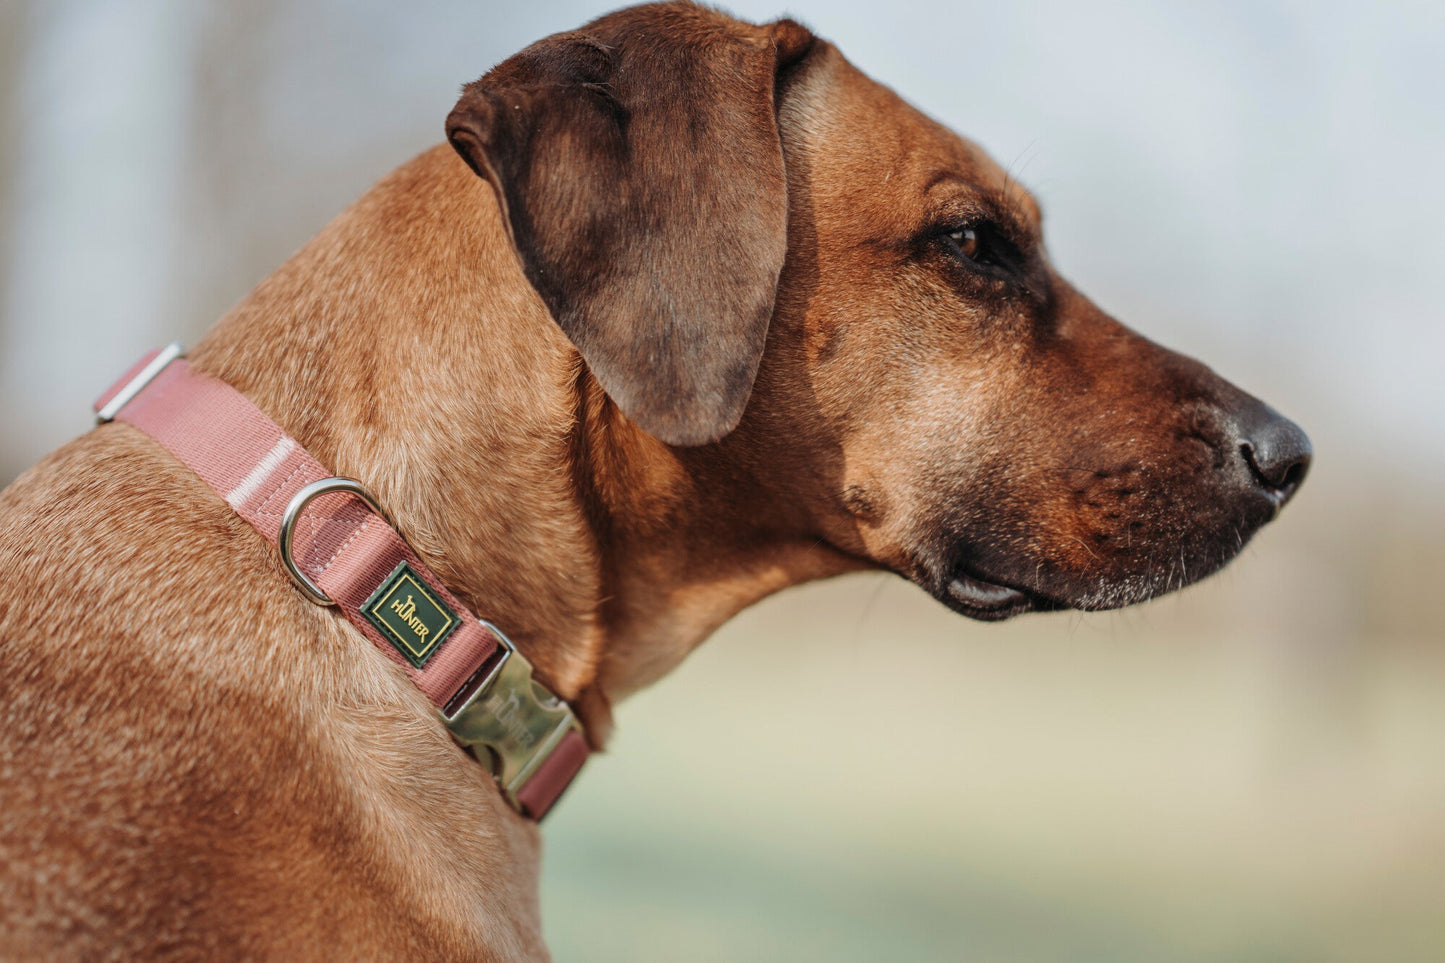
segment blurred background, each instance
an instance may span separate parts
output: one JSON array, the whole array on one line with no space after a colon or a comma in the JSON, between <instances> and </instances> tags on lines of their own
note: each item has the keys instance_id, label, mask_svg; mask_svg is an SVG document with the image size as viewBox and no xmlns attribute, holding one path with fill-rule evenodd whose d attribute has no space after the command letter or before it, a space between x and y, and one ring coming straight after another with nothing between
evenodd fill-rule
<instances>
[{"instance_id":1,"label":"blurred background","mask_svg":"<svg viewBox=\"0 0 1445 963\"><path fill-rule=\"evenodd\" d=\"M892 576L864 575L789 591L741 615L667 680L620 707L618 735L547 823L544 926L558 960L1396 961L1445 959L1445 628L1435 605L1445 571L1442 267L1445 262L1445 8L1437 3L1220 2L1121 4L747 0L731 9L754 20L796 15L918 106L983 145L1043 199L1054 262L1100 305L1155 339L1196 355L1301 423L1315 439L1317 463L1299 499L1225 573L1183 593L1120 614L1030 616L1000 627L967 623ZM179 338L189 342L381 174L437 140L460 85L532 41L605 12L609 4L337 0L95 0L0 0L0 464L0 484L90 424L88 402L145 348Z\"/></svg>"}]
</instances>

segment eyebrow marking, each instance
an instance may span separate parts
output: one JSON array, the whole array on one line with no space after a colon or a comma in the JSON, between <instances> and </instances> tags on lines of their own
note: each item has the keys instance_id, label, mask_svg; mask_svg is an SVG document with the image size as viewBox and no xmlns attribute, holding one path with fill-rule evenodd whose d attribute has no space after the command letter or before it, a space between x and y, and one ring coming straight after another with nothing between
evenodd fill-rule
<instances>
[{"instance_id":1,"label":"eyebrow marking","mask_svg":"<svg viewBox=\"0 0 1445 963\"><path fill-rule=\"evenodd\" d=\"M944 169L933 171L923 188L923 193L928 194L937 186L946 182L953 182L976 191L982 190L977 186L955 171Z\"/></svg>"},{"instance_id":2,"label":"eyebrow marking","mask_svg":"<svg viewBox=\"0 0 1445 963\"><path fill-rule=\"evenodd\" d=\"M922 192L926 195L941 185L958 185L974 195L974 204L980 208L980 212L1012 229L1013 232L1032 241L1036 239L1035 223L1042 220L1042 210L1037 201L1016 181L1006 176L1002 187L989 187L967 178L953 169L941 168L933 171L925 182Z\"/></svg>"}]
</instances>

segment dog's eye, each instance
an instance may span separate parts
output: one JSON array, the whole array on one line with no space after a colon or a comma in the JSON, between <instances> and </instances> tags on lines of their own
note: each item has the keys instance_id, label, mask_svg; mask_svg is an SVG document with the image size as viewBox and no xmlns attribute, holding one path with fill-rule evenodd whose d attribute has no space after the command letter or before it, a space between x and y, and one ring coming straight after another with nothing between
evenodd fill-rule
<instances>
[{"instance_id":1,"label":"dog's eye","mask_svg":"<svg viewBox=\"0 0 1445 963\"><path fill-rule=\"evenodd\" d=\"M998 226L987 219L964 224L952 224L937 229L936 237L949 254L971 265L986 268L995 273L999 270L1017 272L1024 259L1018 248Z\"/></svg>"},{"instance_id":2,"label":"dog's eye","mask_svg":"<svg viewBox=\"0 0 1445 963\"><path fill-rule=\"evenodd\" d=\"M970 227L961 227L954 230L947 232L947 236L960 255L970 260L978 260L981 250L981 243L977 231Z\"/></svg>"}]
</instances>

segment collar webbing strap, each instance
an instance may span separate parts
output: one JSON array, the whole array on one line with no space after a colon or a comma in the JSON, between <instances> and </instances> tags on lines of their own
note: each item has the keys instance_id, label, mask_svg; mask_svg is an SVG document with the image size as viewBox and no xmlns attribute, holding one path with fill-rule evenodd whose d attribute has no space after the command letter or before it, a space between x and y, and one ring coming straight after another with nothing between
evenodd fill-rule
<instances>
[{"instance_id":1,"label":"collar webbing strap","mask_svg":"<svg viewBox=\"0 0 1445 963\"><path fill-rule=\"evenodd\" d=\"M94 405L102 421L120 420L148 434L200 477L271 544L283 543L287 565L305 595L320 604L334 604L386 657L398 664L436 707L455 738L490 766L507 800L526 816L540 820L579 771L589 752L580 726L568 705L532 678L531 666L497 628L476 618L420 560L357 481L335 478L298 443L233 387L191 368L175 345L147 355Z\"/></svg>"}]
</instances>

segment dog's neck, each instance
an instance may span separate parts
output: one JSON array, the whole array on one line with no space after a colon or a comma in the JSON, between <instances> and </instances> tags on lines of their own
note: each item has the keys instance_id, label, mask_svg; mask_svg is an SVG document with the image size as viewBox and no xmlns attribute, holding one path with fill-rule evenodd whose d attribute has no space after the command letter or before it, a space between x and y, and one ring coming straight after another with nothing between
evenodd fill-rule
<instances>
[{"instance_id":1,"label":"dog's neck","mask_svg":"<svg viewBox=\"0 0 1445 963\"><path fill-rule=\"evenodd\" d=\"M491 190L447 148L438 146L387 177L242 301L191 353L192 362L244 391L327 466L368 483L420 554L475 612L499 625L535 663L542 678L575 704L595 744L610 728L610 703L662 676L717 627L743 607L788 585L856 567L857 563L820 545L774 497L739 498L738 487L759 484L730 461L724 446L675 451L640 431L605 397L524 277L506 234ZM772 509L739 515L739 504L772 505Z\"/></svg>"}]
</instances>

